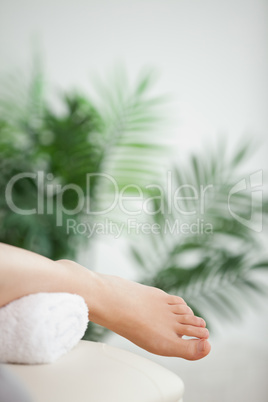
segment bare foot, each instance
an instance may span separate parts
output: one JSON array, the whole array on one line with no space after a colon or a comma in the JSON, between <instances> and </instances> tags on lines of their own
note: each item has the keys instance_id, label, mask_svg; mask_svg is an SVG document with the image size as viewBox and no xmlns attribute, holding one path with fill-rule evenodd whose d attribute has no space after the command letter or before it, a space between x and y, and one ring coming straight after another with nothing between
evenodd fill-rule
<instances>
[{"instance_id":1,"label":"bare foot","mask_svg":"<svg viewBox=\"0 0 268 402\"><path fill-rule=\"evenodd\" d=\"M76 271L80 279L84 275L84 288L81 295L85 298L89 308L89 319L94 322L107 328L126 338L148 351L159 355L181 357L190 360L197 360L206 356L210 351L210 345L207 339L209 335L205 321L201 318L195 316L182 298L169 295L161 290L136 283L118 277L93 273L87 270L82 272L80 265L64 260L58 262ZM198 339L183 339L184 334Z\"/></svg>"}]
</instances>

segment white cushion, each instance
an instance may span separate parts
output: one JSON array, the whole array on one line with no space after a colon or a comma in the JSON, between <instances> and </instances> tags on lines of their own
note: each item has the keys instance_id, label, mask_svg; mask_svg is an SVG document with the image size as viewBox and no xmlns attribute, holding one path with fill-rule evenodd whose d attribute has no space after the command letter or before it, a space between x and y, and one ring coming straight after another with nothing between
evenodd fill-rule
<instances>
[{"instance_id":1,"label":"white cushion","mask_svg":"<svg viewBox=\"0 0 268 402\"><path fill-rule=\"evenodd\" d=\"M78 345L70 352L52 364L40 365L16 365L10 364L6 365L24 382L33 398L34 402L161 402L181 402L184 389L183 381L176 375L165 368L149 360L124 350L112 347L105 344L86 341L80 341Z\"/></svg>"}]
</instances>

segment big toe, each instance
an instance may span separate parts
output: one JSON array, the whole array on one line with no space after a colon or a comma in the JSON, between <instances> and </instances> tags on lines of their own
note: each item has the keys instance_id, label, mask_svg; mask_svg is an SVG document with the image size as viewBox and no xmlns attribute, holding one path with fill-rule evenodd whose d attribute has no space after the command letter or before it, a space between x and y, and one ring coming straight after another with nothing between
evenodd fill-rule
<instances>
[{"instance_id":1,"label":"big toe","mask_svg":"<svg viewBox=\"0 0 268 402\"><path fill-rule=\"evenodd\" d=\"M211 347L209 342L205 339L190 339L188 340L184 339L180 339L179 349L178 352L178 356L188 360L198 360L208 355L210 351Z\"/></svg>"}]
</instances>

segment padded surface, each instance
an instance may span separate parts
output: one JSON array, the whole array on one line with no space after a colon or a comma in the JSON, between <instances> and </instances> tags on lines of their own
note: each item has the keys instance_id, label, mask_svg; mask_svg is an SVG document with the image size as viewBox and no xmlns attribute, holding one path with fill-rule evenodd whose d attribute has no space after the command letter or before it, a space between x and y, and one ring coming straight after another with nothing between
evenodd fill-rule
<instances>
[{"instance_id":1,"label":"padded surface","mask_svg":"<svg viewBox=\"0 0 268 402\"><path fill-rule=\"evenodd\" d=\"M112 347L105 344L85 341L80 341L78 345L70 352L52 364L40 365L19 365L11 364L5 365L24 382L35 402L122 402L181 402L184 386L181 379L176 375L165 368L149 360L124 350Z\"/></svg>"}]
</instances>

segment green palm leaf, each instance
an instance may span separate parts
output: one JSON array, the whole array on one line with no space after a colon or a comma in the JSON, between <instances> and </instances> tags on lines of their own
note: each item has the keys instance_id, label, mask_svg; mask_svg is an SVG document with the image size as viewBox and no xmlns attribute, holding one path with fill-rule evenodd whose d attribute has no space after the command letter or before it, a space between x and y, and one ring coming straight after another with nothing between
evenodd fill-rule
<instances>
[{"instance_id":1,"label":"green palm leaf","mask_svg":"<svg viewBox=\"0 0 268 402\"><path fill-rule=\"evenodd\" d=\"M136 194L131 185L138 186L146 193L145 186L163 174L161 163L166 155L167 147L163 145L163 124L165 120L162 109L169 99L165 96L149 95L154 83L153 71L145 71L141 73L139 78L135 85L131 86L128 79L125 69L115 70L111 85L104 85L99 78L95 78L96 90L102 101L96 102L97 108L104 124L104 130L103 134L107 142L103 151L103 155L101 171L112 177L117 182L119 192L127 185L126 194L131 195ZM96 204L100 209L113 198L113 186L106 179L100 183L99 190L96 194Z\"/></svg>"},{"instance_id":2,"label":"green palm leaf","mask_svg":"<svg viewBox=\"0 0 268 402\"><path fill-rule=\"evenodd\" d=\"M246 302L252 303L258 294L267 292L267 288L256 280L254 273L261 269L267 269L267 259L265 259L265 252L259 243L254 231L244 226L233 217L228 207L228 194L234 184L240 180L239 171L247 157L249 150L248 145L238 149L234 155L228 158L225 153L217 152L217 158L212 152L204 157L200 156L192 156L185 168L177 166L172 169L174 180L173 185L175 189L186 184L188 186L181 188L180 212L173 206L170 214L165 206L164 211L151 216L151 223L158 223L161 229L159 235L149 235L137 238L132 246L132 254L141 270L144 283L161 288L167 292L181 295L195 312L201 312L210 323L214 317L234 319L241 314L241 305ZM175 228L178 221L180 229L184 223L190 226L200 219L204 224L209 223L213 229L212 233L201 232L184 234L173 232L167 228ZM234 196L232 208L236 205L239 210L239 215L247 219L248 213L251 208L251 194L247 192L241 192ZM199 191L201 187L211 186L211 190L206 193L205 207L202 212L200 206L200 197L194 198L190 186ZM154 203L155 212L159 210L159 200ZM181 212L197 211L194 215L186 215ZM259 207L253 212L257 215L263 213ZM168 205L167 193L163 205Z\"/></svg>"}]
</instances>

